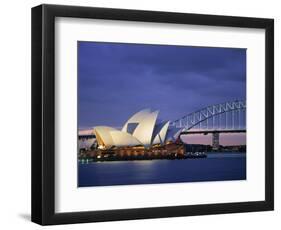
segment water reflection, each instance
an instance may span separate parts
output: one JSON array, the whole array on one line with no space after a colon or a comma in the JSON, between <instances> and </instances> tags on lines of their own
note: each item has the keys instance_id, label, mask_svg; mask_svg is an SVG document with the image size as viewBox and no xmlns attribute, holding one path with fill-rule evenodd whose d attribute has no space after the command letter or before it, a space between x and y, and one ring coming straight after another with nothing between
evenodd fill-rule
<instances>
[{"instance_id":1,"label":"water reflection","mask_svg":"<svg viewBox=\"0 0 281 230\"><path fill-rule=\"evenodd\" d=\"M242 180L246 179L246 153L214 153L212 154L208 154L208 158L196 159L174 160L152 160L130 161L97 162L87 163L89 164L79 163L78 180L80 186L96 186L119 185L142 184L167 183L185 182L208 181L235 180Z\"/></svg>"}]
</instances>

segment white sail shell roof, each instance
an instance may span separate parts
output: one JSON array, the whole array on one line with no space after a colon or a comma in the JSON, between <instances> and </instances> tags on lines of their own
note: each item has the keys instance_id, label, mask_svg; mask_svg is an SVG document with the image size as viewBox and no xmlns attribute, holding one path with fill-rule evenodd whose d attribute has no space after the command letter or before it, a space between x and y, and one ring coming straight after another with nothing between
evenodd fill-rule
<instances>
[{"instance_id":1,"label":"white sail shell roof","mask_svg":"<svg viewBox=\"0 0 281 230\"><path fill-rule=\"evenodd\" d=\"M114 131L117 130L111 127L105 126L96 126L94 129L94 133L95 133L98 144L106 147L110 147L114 145L114 143L112 137L110 133L110 131Z\"/></svg>"},{"instance_id":2,"label":"white sail shell roof","mask_svg":"<svg viewBox=\"0 0 281 230\"><path fill-rule=\"evenodd\" d=\"M156 111L145 115L145 119L139 122L138 126L135 129L133 133L133 136L139 140L144 146L150 146L152 141L152 136L154 128L159 111Z\"/></svg>"},{"instance_id":3,"label":"white sail shell roof","mask_svg":"<svg viewBox=\"0 0 281 230\"><path fill-rule=\"evenodd\" d=\"M111 135L115 146L121 147L122 146L133 146L142 145L142 143L130 134L128 133L117 130L113 131L110 131L110 133Z\"/></svg>"},{"instance_id":4,"label":"white sail shell roof","mask_svg":"<svg viewBox=\"0 0 281 230\"><path fill-rule=\"evenodd\" d=\"M136 113L131 117L128 120L124 125L122 129L123 132L128 132L132 134L134 132L130 132L129 127L130 124L136 124L136 126L150 115L151 113L150 109L145 109L143 110L142 110Z\"/></svg>"},{"instance_id":5,"label":"white sail shell roof","mask_svg":"<svg viewBox=\"0 0 281 230\"><path fill-rule=\"evenodd\" d=\"M168 121L166 122L164 122L155 126L154 132L153 135L153 139L152 144L164 144L166 137L167 132L169 125L170 122Z\"/></svg>"},{"instance_id":6,"label":"white sail shell roof","mask_svg":"<svg viewBox=\"0 0 281 230\"><path fill-rule=\"evenodd\" d=\"M182 130L183 129L177 128L170 128L167 130L166 137L166 141L173 141L177 140L177 139L179 136Z\"/></svg>"},{"instance_id":7,"label":"white sail shell roof","mask_svg":"<svg viewBox=\"0 0 281 230\"><path fill-rule=\"evenodd\" d=\"M133 115L124 125L121 131L117 129L111 127L105 126L98 126L94 128L94 132L99 146L102 146L106 148L109 148L113 146L133 146L142 145L147 147L156 144L163 144L169 140L176 140L181 130L177 129L169 129L169 121L163 122L156 125L156 123L159 111L151 112L148 108Z\"/></svg>"},{"instance_id":8,"label":"white sail shell roof","mask_svg":"<svg viewBox=\"0 0 281 230\"><path fill-rule=\"evenodd\" d=\"M109 148L113 146L134 146L141 145L143 144L130 134L110 127L104 126L98 126L94 128L94 132L95 132L98 143L98 144L103 146L107 148Z\"/></svg>"}]
</instances>

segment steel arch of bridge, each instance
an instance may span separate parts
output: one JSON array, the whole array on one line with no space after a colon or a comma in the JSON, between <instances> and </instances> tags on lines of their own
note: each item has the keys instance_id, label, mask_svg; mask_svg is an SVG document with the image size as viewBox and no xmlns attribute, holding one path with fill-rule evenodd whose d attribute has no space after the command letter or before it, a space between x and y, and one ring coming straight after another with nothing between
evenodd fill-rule
<instances>
[{"instance_id":1,"label":"steel arch of bridge","mask_svg":"<svg viewBox=\"0 0 281 230\"><path fill-rule=\"evenodd\" d=\"M170 123L170 126L183 129L183 130L187 131L205 121L211 118L221 114L228 113L234 111L246 111L246 101L244 100L237 100L235 101L222 103L214 105L209 106L199 110L191 113L175 121ZM232 118L230 119L233 119L234 115L232 113Z\"/></svg>"}]
</instances>

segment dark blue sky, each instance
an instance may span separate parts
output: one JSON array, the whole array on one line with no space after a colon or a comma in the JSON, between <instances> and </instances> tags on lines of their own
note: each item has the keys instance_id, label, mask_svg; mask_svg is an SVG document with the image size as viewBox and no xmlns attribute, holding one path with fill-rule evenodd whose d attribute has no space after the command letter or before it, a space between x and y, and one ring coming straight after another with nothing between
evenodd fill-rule
<instances>
[{"instance_id":1,"label":"dark blue sky","mask_svg":"<svg viewBox=\"0 0 281 230\"><path fill-rule=\"evenodd\" d=\"M122 126L127 119L136 112L144 108L149 108L160 111L159 117L164 120L174 120L205 106L230 100L246 98L246 49L197 47L135 44L92 42L78 42L78 114L79 118L78 123L79 129L84 129L99 125L105 125L117 127Z\"/></svg>"}]
</instances>

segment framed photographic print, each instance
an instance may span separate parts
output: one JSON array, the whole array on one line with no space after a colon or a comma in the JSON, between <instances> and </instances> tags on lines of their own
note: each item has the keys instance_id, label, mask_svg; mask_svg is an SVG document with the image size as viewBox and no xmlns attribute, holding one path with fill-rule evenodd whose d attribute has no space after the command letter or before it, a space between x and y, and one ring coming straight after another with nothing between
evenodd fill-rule
<instances>
[{"instance_id":1,"label":"framed photographic print","mask_svg":"<svg viewBox=\"0 0 281 230\"><path fill-rule=\"evenodd\" d=\"M168 217L273 210L274 204L274 165L273 161L274 129L274 21L270 19L116 9L50 5L40 5L32 9L32 221L42 225Z\"/></svg>"}]
</instances>

